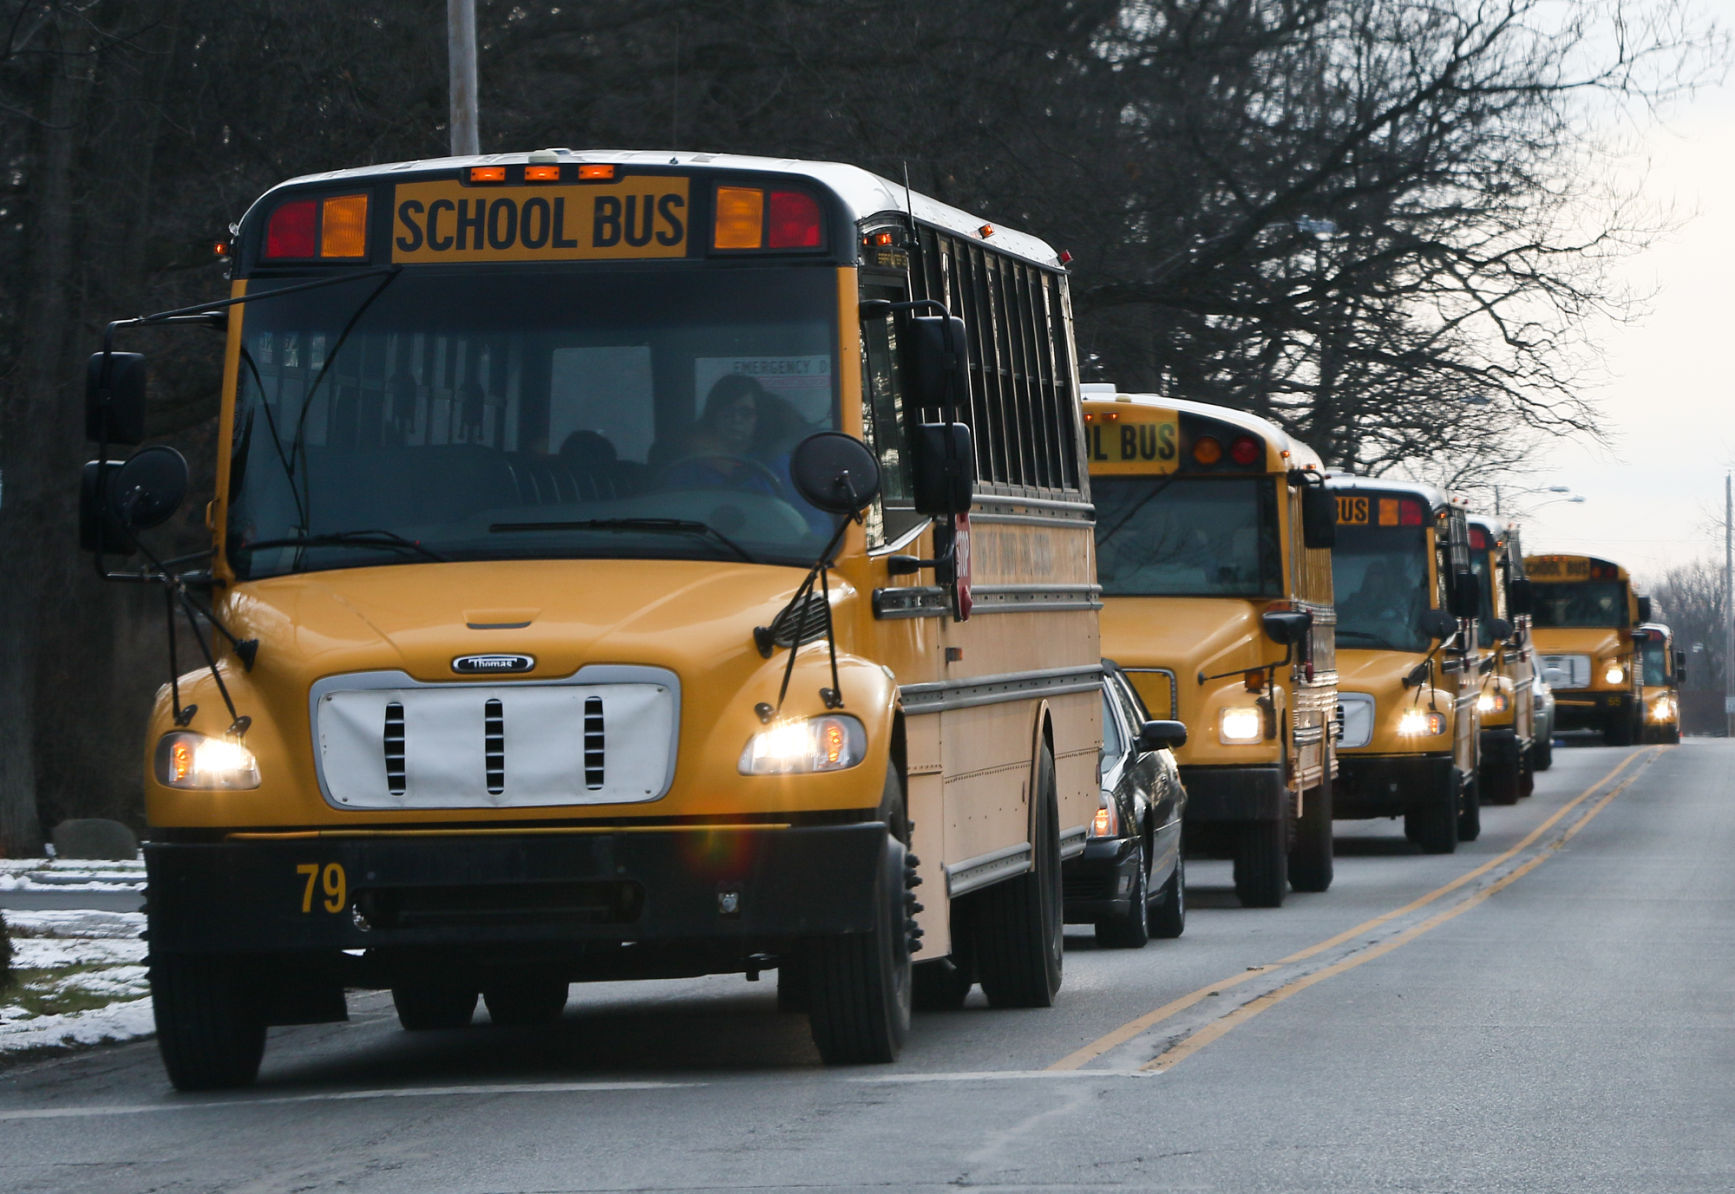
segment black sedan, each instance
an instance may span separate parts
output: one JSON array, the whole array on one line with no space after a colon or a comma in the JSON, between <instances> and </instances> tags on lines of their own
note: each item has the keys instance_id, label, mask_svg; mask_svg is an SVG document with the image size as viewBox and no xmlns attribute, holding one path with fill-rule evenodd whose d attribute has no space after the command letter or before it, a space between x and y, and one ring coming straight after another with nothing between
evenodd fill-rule
<instances>
[{"instance_id":1,"label":"black sedan","mask_svg":"<svg viewBox=\"0 0 1735 1194\"><path fill-rule=\"evenodd\" d=\"M1151 936L1170 938L1181 936L1185 921L1184 867L1181 836L1186 797L1171 750L1186 743L1186 729L1180 722L1151 720L1138 694L1118 667L1106 660L1103 681L1103 747L1100 764L1101 800L1085 851L1064 865L1065 920L1069 923L1093 923L1099 944L1117 948L1141 948Z\"/></svg>"}]
</instances>

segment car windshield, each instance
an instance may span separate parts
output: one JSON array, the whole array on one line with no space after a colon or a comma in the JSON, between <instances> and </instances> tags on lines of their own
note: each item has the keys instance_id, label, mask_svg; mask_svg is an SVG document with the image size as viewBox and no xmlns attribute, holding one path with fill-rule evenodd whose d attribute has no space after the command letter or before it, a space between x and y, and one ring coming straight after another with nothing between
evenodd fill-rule
<instances>
[{"instance_id":1,"label":"car windshield","mask_svg":"<svg viewBox=\"0 0 1735 1194\"><path fill-rule=\"evenodd\" d=\"M1535 606L1532 616L1534 626L1552 628L1607 628L1624 626L1626 607L1624 581L1586 581L1542 584L1536 586Z\"/></svg>"},{"instance_id":2,"label":"car windshield","mask_svg":"<svg viewBox=\"0 0 1735 1194\"><path fill-rule=\"evenodd\" d=\"M1281 593L1281 559L1278 541L1274 483L1267 477L1220 479L1150 477L1101 477L1092 479L1092 494L1097 510L1098 578L1106 595L1169 596L1275 596Z\"/></svg>"},{"instance_id":3,"label":"car windshield","mask_svg":"<svg viewBox=\"0 0 1735 1194\"><path fill-rule=\"evenodd\" d=\"M234 426L227 550L239 576L444 559L635 557L811 562L836 524L795 493L787 468L791 450L803 437L836 426L835 278L812 268L638 269L565 268L407 269L246 304Z\"/></svg>"},{"instance_id":4,"label":"car windshield","mask_svg":"<svg viewBox=\"0 0 1735 1194\"><path fill-rule=\"evenodd\" d=\"M1431 641L1421 621L1429 607L1429 546L1425 527L1376 528L1339 526L1332 552L1337 621L1336 635L1339 648L1425 651Z\"/></svg>"}]
</instances>

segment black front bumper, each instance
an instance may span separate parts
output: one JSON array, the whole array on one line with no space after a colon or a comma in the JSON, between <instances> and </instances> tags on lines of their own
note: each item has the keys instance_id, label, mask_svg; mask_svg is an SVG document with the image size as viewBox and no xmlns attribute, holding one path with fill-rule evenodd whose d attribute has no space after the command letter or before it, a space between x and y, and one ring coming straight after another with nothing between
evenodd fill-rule
<instances>
[{"instance_id":1,"label":"black front bumper","mask_svg":"<svg viewBox=\"0 0 1735 1194\"><path fill-rule=\"evenodd\" d=\"M1128 894L1132 888L1139 859L1136 840L1132 838L1092 838L1087 842L1085 852L1063 863L1063 888L1064 918L1067 923L1089 923L1126 911Z\"/></svg>"},{"instance_id":2,"label":"black front bumper","mask_svg":"<svg viewBox=\"0 0 1735 1194\"><path fill-rule=\"evenodd\" d=\"M805 936L865 931L875 926L874 885L885 847L886 826L868 822L824 827L483 834L444 836L391 835L231 841L209 844L146 843L149 945L153 955L325 952L343 950L422 950L634 943L732 954L777 949Z\"/></svg>"},{"instance_id":3,"label":"black front bumper","mask_svg":"<svg viewBox=\"0 0 1735 1194\"><path fill-rule=\"evenodd\" d=\"M1575 730L1593 730L1604 731L1613 726L1619 726L1632 718L1634 698L1631 692L1600 692L1592 690L1569 690L1555 689L1555 728L1562 731Z\"/></svg>"},{"instance_id":4,"label":"black front bumper","mask_svg":"<svg viewBox=\"0 0 1735 1194\"><path fill-rule=\"evenodd\" d=\"M1275 766L1217 767L1182 767L1178 770L1188 797L1183 818L1188 826L1212 824L1279 821L1286 816L1290 795L1285 785L1281 767Z\"/></svg>"},{"instance_id":5,"label":"black front bumper","mask_svg":"<svg viewBox=\"0 0 1735 1194\"><path fill-rule=\"evenodd\" d=\"M1398 755L1364 756L1339 754L1339 772L1333 791L1333 819L1351 819L1400 815L1427 807L1440 800L1457 800L1458 780L1451 755Z\"/></svg>"}]
</instances>

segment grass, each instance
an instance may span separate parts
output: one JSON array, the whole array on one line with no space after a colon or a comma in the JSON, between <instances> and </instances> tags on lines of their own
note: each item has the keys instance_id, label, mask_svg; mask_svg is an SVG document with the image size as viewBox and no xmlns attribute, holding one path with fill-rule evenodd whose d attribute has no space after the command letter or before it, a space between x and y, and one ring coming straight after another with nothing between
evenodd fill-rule
<instances>
[{"instance_id":1,"label":"grass","mask_svg":"<svg viewBox=\"0 0 1735 1194\"><path fill-rule=\"evenodd\" d=\"M12 1002L31 1016L62 1015L91 1010L143 997L143 993L118 995L114 990L97 991L81 986L76 980L79 975L104 971L106 967L86 964L52 968L17 969L12 972L13 985Z\"/></svg>"}]
</instances>

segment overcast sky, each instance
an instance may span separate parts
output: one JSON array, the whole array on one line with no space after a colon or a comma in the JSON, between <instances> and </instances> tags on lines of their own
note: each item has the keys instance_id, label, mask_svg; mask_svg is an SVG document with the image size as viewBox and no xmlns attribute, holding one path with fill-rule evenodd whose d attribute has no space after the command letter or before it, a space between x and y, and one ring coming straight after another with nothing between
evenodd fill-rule
<instances>
[{"instance_id":1,"label":"overcast sky","mask_svg":"<svg viewBox=\"0 0 1735 1194\"><path fill-rule=\"evenodd\" d=\"M1525 486L1568 485L1584 502L1555 501L1553 494L1521 498L1525 552L1563 551L1599 555L1622 563L1651 585L1671 567L1699 558L1723 565L1724 476L1735 464L1735 410L1731 410L1735 353L1735 87L1725 85L1673 110L1643 141L1649 164L1644 187L1653 204L1674 209L1682 227L1630 261L1627 271L1635 290L1655 293L1646 316L1636 325L1612 329L1604 341L1609 381L1595 395L1612 446L1606 449L1574 442L1554 443L1543 452L1535 478L1524 478Z\"/></svg>"}]
</instances>

